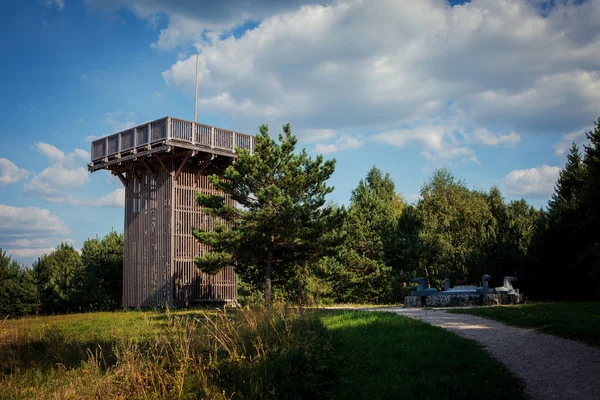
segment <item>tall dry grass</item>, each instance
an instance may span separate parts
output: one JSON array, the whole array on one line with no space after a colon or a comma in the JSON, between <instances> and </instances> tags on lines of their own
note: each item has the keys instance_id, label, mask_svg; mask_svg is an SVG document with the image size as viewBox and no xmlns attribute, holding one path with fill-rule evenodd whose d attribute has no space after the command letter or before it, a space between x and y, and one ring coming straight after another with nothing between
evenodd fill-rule
<instances>
[{"instance_id":1,"label":"tall dry grass","mask_svg":"<svg viewBox=\"0 0 600 400\"><path fill-rule=\"evenodd\" d=\"M279 308L247 308L242 310L207 312L177 316L167 309L157 330L157 314L149 314L140 321L134 336L127 329L115 329L102 340L85 341L85 332L74 333L65 326L54 325L32 332L24 329L28 321L23 318L20 329L13 324L9 330L7 321L0 322L0 398L38 398L42 399L99 398L183 399L192 398L222 399L239 398L298 398L315 397L324 390L327 382L329 341L325 330L314 313L304 313L298 310L283 307Z\"/></svg>"}]
</instances>

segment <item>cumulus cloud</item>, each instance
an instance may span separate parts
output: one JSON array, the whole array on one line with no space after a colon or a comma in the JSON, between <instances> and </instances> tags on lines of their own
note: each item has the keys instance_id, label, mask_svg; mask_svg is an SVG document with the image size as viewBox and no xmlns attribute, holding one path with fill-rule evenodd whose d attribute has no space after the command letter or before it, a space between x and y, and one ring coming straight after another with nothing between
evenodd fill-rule
<instances>
[{"instance_id":1,"label":"cumulus cloud","mask_svg":"<svg viewBox=\"0 0 600 400\"><path fill-rule=\"evenodd\" d=\"M573 142L580 145L586 142L586 133L592 131L594 127L590 126L567 134L562 135L560 141L553 145L555 151L555 155L560 158L565 157Z\"/></svg>"},{"instance_id":2,"label":"cumulus cloud","mask_svg":"<svg viewBox=\"0 0 600 400\"><path fill-rule=\"evenodd\" d=\"M125 196L125 192L124 188L119 188L106 195L96 199L83 199L75 198L70 195L64 196L48 197L46 200L50 203L66 204L71 205L82 206L105 207L124 207Z\"/></svg>"},{"instance_id":3,"label":"cumulus cloud","mask_svg":"<svg viewBox=\"0 0 600 400\"><path fill-rule=\"evenodd\" d=\"M308 142L314 142L325 141L330 140L336 137L336 131L332 129L306 129L300 132L299 136L303 141Z\"/></svg>"},{"instance_id":4,"label":"cumulus cloud","mask_svg":"<svg viewBox=\"0 0 600 400\"><path fill-rule=\"evenodd\" d=\"M460 119L464 133L444 156L426 145L440 138L425 137L415 142L423 144L423 156L437 158L475 158L469 144L510 147L517 145L523 135L535 133L556 134L581 129L582 121L592 121L600 107L600 21L600 2L558 2L542 11L531 1L474 0L451 8L445 1L419 1L409 3L380 0L375 1L342 0L324 5L314 4L281 11L263 19L259 26L240 37L218 36L196 43L200 53L201 106L209 112L228 117L239 131L248 131L262 122L281 123L289 121L298 131L363 129L377 135L401 129L435 125L448 126ZM163 73L164 81L191 93L194 85L195 60L194 56L178 61ZM329 139L319 147L333 150L335 146ZM191 10L188 18L201 21Z\"/></svg>"},{"instance_id":5,"label":"cumulus cloud","mask_svg":"<svg viewBox=\"0 0 600 400\"><path fill-rule=\"evenodd\" d=\"M363 141L357 138L348 135L344 135L339 138L333 143L326 144L322 143L318 143L313 150L318 153L327 154L349 149L356 149L361 147L364 143Z\"/></svg>"},{"instance_id":6,"label":"cumulus cloud","mask_svg":"<svg viewBox=\"0 0 600 400\"><path fill-rule=\"evenodd\" d=\"M111 132L109 133L114 133L126 130L134 126L135 126L135 114L131 112L114 111L116 112L106 113L103 122L111 128Z\"/></svg>"},{"instance_id":7,"label":"cumulus cloud","mask_svg":"<svg viewBox=\"0 0 600 400\"><path fill-rule=\"evenodd\" d=\"M0 204L0 220L3 222L0 225L0 234L13 236L17 235L31 234L35 235L41 233L58 235L67 234L69 231L64 222L57 216L51 213L49 210L36 207L17 207Z\"/></svg>"},{"instance_id":8,"label":"cumulus cloud","mask_svg":"<svg viewBox=\"0 0 600 400\"><path fill-rule=\"evenodd\" d=\"M517 170L512 171L502 179L502 185L508 196L513 197L548 198L552 193L560 171L560 167L554 166L543 165L534 168Z\"/></svg>"},{"instance_id":9,"label":"cumulus cloud","mask_svg":"<svg viewBox=\"0 0 600 400\"><path fill-rule=\"evenodd\" d=\"M26 194L41 196L47 201L60 195L62 191L78 189L89 181L88 171L82 166L89 160L90 155L87 151L80 149L75 149L72 153L66 154L54 146L43 142L38 142L33 146L38 152L47 156L49 160L50 165L32 178L32 180L26 184L24 190Z\"/></svg>"},{"instance_id":10,"label":"cumulus cloud","mask_svg":"<svg viewBox=\"0 0 600 400\"><path fill-rule=\"evenodd\" d=\"M315 1L299 0L276 1L270 0L199 1L195 0L181 0L177 1L165 0L85 0L89 5L96 8L111 9L115 10L121 7L126 7L133 11L139 18L147 20L153 25L165 14L168 19L168 26L160 31L157 41L153 43L151 47L161 50L169 50L184 45L205 42L204 36L217 37L238 25L251 21L259 21L274 14L296 9L305 3L315 3ZM319 3L327 3L330 1L319 1Z\"/></svg>"},{"instance_id":11,"label":"cumulus cloud","mask_svg":"<svg viewBox=\"0 0 600 400\"><path fill-rule=\"evenodd\" d=\"M17 248L11 249L13 248L7 250L7 254L14 258L21 259L35 259L45 254L48 254L55 250L55 247L51 247L39 248Z\"/></svg>"},{"instance_id":12,"label":"cumulus cloud","mask_svg":"<svg viewBox=\"0 0 600 400\"><path fill-rule=\"evenodd\" d=\"M64 0L42 0L42 4L49 8L56 7L59 11L64 9L65 5Z\"/></svg>"},{"instance_id":13,"label":"cumulus cloud","mask_svg":"<svg viewBox=\"0 0 600 400\"><path fill-rule=\"evenodd\" d=\"M435 126L422 126L418 127L392 130L380 133L374 136L374 140L381 143L397 147L402 147L412 143L420 143L423 149L421 155L432 162L445 162L457 159L462 162L469 161L477 161L475 156L473 150L462 145L462 136L457 130L451 127Z\"/></svg>"},{"instance_id":14,"label":"cumulus cloud","mask_svg":"<svg viewBox=\"0 0 600 400\"><path fill-rule=\"evenodd\" d=\"M478 144L489 146L501 146L510 147L514 146L520 142L520 135L515 132L513 132L504 135L500 134L495 134L484 128L476 129L471 133L466 135L467 139L465 140L469 143Z\"/></svg>"},{"instance_id":15,"label":"cumulus cloud","mask_svg":"<svg viewBox=\"0 0 600 400\"><path fill-rule=\"evenodd\" d=\"M48 210L36 207L17 207L0 204L0 239L0 247L10 255L16 258L30 260L52 251L61 242L73 243L73 240L65 237L70 231L62 219Z\"/></svg>"},{"instance_id":16,"label":"cumulus cloud","mask_svg":"<svg viewBox=\"0 0 600 400\"><path fill-rule=\"evenodd\" d=\"M7 253L13 257L20 259L34 259L46 254L50 253L55 250L56 246L60 243L67 243L73 245L74 240L70 238L59 240L52 238L44 237L46 238L26 239L19 239L5 242L1 244L8 248Z\"/></svg>"},{"instance_id":17,"label":"cumulus cloud","mask_svg":"<svg viewBox=\"0 0 600 400\"><path fill-rule=\"evenodd\" d=\"M28 171L19 167L9 160L5 158L0 158L0 186L4 186L15 183L25 178L29 175Z\"/></svg>"}]
</instances>

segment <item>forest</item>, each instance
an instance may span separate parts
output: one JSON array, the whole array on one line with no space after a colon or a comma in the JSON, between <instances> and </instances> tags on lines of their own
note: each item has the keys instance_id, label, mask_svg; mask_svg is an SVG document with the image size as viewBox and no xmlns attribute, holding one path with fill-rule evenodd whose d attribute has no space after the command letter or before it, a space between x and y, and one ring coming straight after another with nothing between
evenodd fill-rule
<instances>
[{"instance_id":1,"label":"forest","mask_svg":"<svg viewBox=\"0 0 600 400\"><path fill-rule=\"evenodd\" d=\"M241 207L228 207L221 196L198 195L198 205L222 220L222 227L214 232L194 230L194 237L211 247L211 251L196 258L196 264L203 272L214 273L225 265L234 265L239 277L238 296L241 303L284 302L306 305L345 303L401 303L412 287L411 277L425 276L431 287L442 288L442 281L478 283L483 273L492 275L491 285L498 286L505 275L517 276L518 286L530 300L600 300L600 117L581 149L573 143L546 208L536 209L524 200L506 201L498 187L486 191L473 189L447 169L437 169L422 186L419 199L410 205L400 194L390 175L374 166L358 183L347 206L325 201L333 189L326 183L335 170L335 160L311 159L304 150L296 151L297 139L286 124L278 142L270 137L266 124L260 128L254 155L241 150L237 161L227 169L224 177L212 176L213 184L238 202ZM111 232L104 237L88 239L79 251L65 242L30 266L22 265L0 249L0 314L13 316L118 309L121 304L123 253L123 234Z\"/></svg>"}]
</instances>

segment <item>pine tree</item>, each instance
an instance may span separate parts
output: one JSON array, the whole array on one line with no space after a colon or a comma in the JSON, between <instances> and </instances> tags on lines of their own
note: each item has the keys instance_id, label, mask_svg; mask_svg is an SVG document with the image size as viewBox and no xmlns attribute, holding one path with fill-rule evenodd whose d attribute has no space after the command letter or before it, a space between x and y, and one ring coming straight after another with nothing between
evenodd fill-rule
<instances>
[{"instance_id":1,"label":"pine tree","mask_svg":"<svg viewBox=\"0 0 600 400\"><path fill-rule=\"evenodd\" d=\"M271 303L272 283L284 281L294 275L300 267L324 254L338 239L337 231L343 221L343 214L325 205L325 197L334 189L325 183L334 172L335 160L324 161L320 155L313 159L303 150L295 154L297 140L288 124L283 127L284 135L279 135L279 144L270 138L267 125L262 125L256 138L253 156L244 149L238 149L238 158L226 170L222 179L215 175L211 177L212 184L237 203L238 207L227 202L223 196L198 194L197 202L207 213L220 219L221 225L213 233L197 229L193 231L194 236L203 244L211 246L211 251L195 259L196 264L202 271L214 274L227 265L233 265L244 281L259 285L264 282L264 297L267 304Z\"/></svg>"},{"instance_id":2,"label":"pine tree","mask_svg":"<svg viewBox=\"0 0 600 400\"><path fill-rule=\"evenodd\" d=\"M532 265L526 273L528 282L537 280L538 284L543 286L546 290L538 293L542 298L552 298L556 300L569 300L580 299L586 296L580 285L576 285L572 279L578 279L589 274L586 266L581 257L589 243L586 232L587 222L582 201L586 171L577 145L573 143L568 154L566 163L559 175L554 191L548 204L548 215L544 224L538 224L535 234L534 245L531 250L533 258ZM553 277L565 275L565 271L569 271L568 276L562 280L558 280Z\"/></svg>"},{"instance_id":3,"label":"pine tree","mask_svg":"<svg viewBox=\"0 0 600 400\"><path fill-rule=\"evenodd\" d=\"M336 269L336 275L332 276L331 280L336 281L336 286L346 295L342 300L352 302L380 302L389 290L392 265L398 262L397 233L398 220L405 206L403 199L395 191L395 186L389 174L384 174L377 167L372 167L365 178L360 181L358 186L352 193L345 230L347 232L346 245L339 255L338 259L343 268Z\"/></svg>"},{"instance_id":4,"label":"pine tree","mask_svg":"<svg viewBox=\"0 0 600 400\"><path fill-rule=\"evenodd\" d=\"M594 129L586 134L589 143L585 147L585 153L583 162L585 169L585 182L582 189L582 194L583 210L585 221L585 236L587 245L585 251L582 253L580 262L586 267L582 272L588 288L596 300L600 299L600 229L598 228L600 225L600 117L596 120Z\"/></svg>"},{"instance_id":5,"label":"pine tree","mask_svg":"<svg viewBox=\"0 0 600 400\"><path fill-rule=\"evenodd\" d=\"M589 223L597 227L600 222L600 116L596 121L594 129L586 134L589 143L585 145L585 154L583 163L585 168L585 184L583 190L583 201L585 202L587 214L590 219ZM597 235L594 239L600 239L600 232ZM598 232L598 228L594 231Z\"/></svg>"},{"instance_id":6,"label":"pine tree","mask_svg":"<svg viewBox=\"0 0 600 400\"><path fill-rule=\"evenodd\" d=\"M402 198L395 192L395 186L389 174L384 174L377 167L372 167L365 179L361 180L357 188L353 190L349 207L348 230L351 237L352 247L361 254L371 259L381 261L391 266L389 261L393 256L393 237L397 227L398 221L403 209L406 205Z\"/></svg>"},{"instance_id":7,"label":"pine tree","mask_svg":"<svg viewBox=\"0 0 600 400\"><path fill-rule=\"evenodd\" d=\"M573 207L578 200L584 180L584 169L579 150L576 144L572 143L567 159L566 165L560 172L558 180L554 191L548 204L549 211L556 210L562 207L569 206Z\"/></svg>"}]
</instances>

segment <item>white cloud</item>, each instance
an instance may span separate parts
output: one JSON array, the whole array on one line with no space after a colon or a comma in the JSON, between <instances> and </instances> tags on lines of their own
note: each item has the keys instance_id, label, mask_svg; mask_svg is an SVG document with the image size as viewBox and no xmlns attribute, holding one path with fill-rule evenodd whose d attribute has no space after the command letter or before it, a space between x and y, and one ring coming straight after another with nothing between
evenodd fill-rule
<instances>
[{"instance_id":1,"label":"white cloud","mask_svg":"<svg viewBox=\"0 0 600 400\"><path fill-rule=\"evenodd\" d=\"M416 1L412 2L340 0L327 5L307 5L293 10L289 9L264 18L258 27L238 38L213 36L196 42L200 55L201 106L208 112L228 118L236 130L247 131L266 121L275 125L289 121L298 132L327 128L335 131L359 129L377 134L434 125L446 127L460 126L467 127L448 151L435 150L430 141L440 140L440 134L413 140L423 145L423 156L430 158L476 159L470 144L511 147L518 144L522 136L535 133L554 134L580 129L583 121L595 119L600 105L600 2L557 2L542 12L529 1L475 0L452 8L444 1ZM195 55L177 62L162 74L166 82L191 93L194 87L195 59ZM321 149L335 151L337 147L330 138L321 142ZM157 0L153 4L168 14L175 11ZM203 21L190 5L189 20ZM131 0L127 4L142 4Z\"/></svg>"},{"instance_id":2,"label":"white cloud","mask_svg":"<svg viewBox=\"0 0 600 400\"><path fill-rule=\"evenodd\" d=\"M502 179L502 185L508 196L513 197L544 198L548 198L552 193L561 169L557 166L542 165L534 168L517 170L512 171Z\"/></svg>"},{"instance_id":3,"label":"white cloud","mask_svg":"<svg viewBox=\"0 0 600 400\"><path fill-rule=\"evenodd\" d=\"M397 147L402 147L413 143L417 143L421 145L423 149L421 155L431 162L445 162L457 159L461 162L472 161L477 162L473 150L462 145L462 135L454 127L434 126L419 126L412 128L399 129L383 132L375 135L374 140L381 143Z\"/></svg>"},{"instance_id":4,"label":"white cloud","mask_svg":"<svg viewBox=\"0 0 600 400\"><path fill-rule=\"evenodd\" d=\"M313 150L314 152L323 154L327 154L350 149L356 149L362 147L364 141L348 135L344 135L339 138L333 143L326 144L322 143L318 143Z\"/></svg>"},{"instance_id":5,"label":"white cloud","mask_svg":"<svg viewBox=\"0 0 600 400\"><path fill-rule=\"evenodd\" d=\"M49 254L55 250L55 247L47 247L45 248L28 248L8 249L7 254L14 258L23 259L35 259L45 254Z\"/></svg>"},{"instance_id":6,"label":"white cloud","mask_svg":"<svg viewBox=\"0 0 600 400\"><path fill-rule=\"evenodd\" d=\"M93 141L94 141L103 137L102 135L89 135L84 138L85 142L90 143Z\"/></svg>"},{"instance_id":7,"label":"white cloud","mask_svg":"<svg viewBox=\"0 0 600 400\"><path fill-rule=\"evenodd\" d=\"M590 126L567 134L562 135L560 141L553 145L554 150L557 157L565 157L573 142L575 142L578 146L586 142L586 133L592 131L594 127Z\"/></svg>"},{"instance_id":8,"label":"white cloud","mask_svg":"<svg viewBox=\"0 0 600 400\"><path fill-rule=\"evenodd\" d=\"M117 9L121 7L126 7L132 10L139 18L147 20L151 25L155 26L158 19L165 15L168 19L168 26L160 31L158 39L150 46L160 50L170 50L179 46L205 42L205 36L212 37L217 37L238 25L251 21L259 21L274 14L299 8L307 0L288 0L284 1L262 0L249 0L229 2L225 1L172 0L87 0L88 4L94 7L101 8ZM320 1L321 4L329 1Z\"/></svg>"},{"instance_id":9,"label":"white cloud","mask_svg":"<svg viewBox=\"0 0 600 400\"><path fill-rule=\"evenodd\" d=\"M520 135L515 132L510 133L505 135L499 134L495 134L484 128L480 128L474 130L472 134L468 135L466 139L467 143L478 144L489 146L499 146L510 147L514 146L520 142Z\"/></svg>"},{"instance_id":10,"label":"white cloud","mask_svg":"<svg viewBox=\"0 0 600 400\"><path fill-rule=\"evenodd\" d=\"M50 203L64 204L80 206L107 207L124 207L125 196L125 192L124 188L119 188L110 193L97 199L82 199L74 198L70 195L64 196L58 196L48 197L46 200Z\"/></svg>"},{"instance_id":11,"label":"white cloud","mask_svg":"<svg viewBox=\"0 0 600 400\"><path fill-rule=\"evenodd\" d=\"M55 7L59 10L63 10L65 6L64 0L42 0L42 4L49 8Z\"/></svg>"},{"instance_id":12,"label":"white cloud","mask_svg":"<svg viewBox=\"0 0 600 400\"><path fill-rule=\"evenodd\" d=\"M4 186L15 183L25 178L29 175L28 171L19 167L9 160L5 158L0 158L0 186Z\"/></svg>"},{"instance_id":13,"label":"white cloud","mask_svg":"<svg viewBox=\"0 0 600 400\"><path fill-rule=\"evenodd\" d=\"M0 234L6 235L25 234L47 234L60 235L67 234L69 231L64 222L57 216L51 213L49 210L36 207L28 207L24 208L11 206L0 204L0 221L3 221L0 225Z\"/></svg>"},{"instance_id":14,"label":"white cloud","mask_svg":"<svg viewBox=\"0 0 600 400\"><path fill-rule=\"evenodd\" d=\"M103 122L111 128L111 133L114 133L126 130L134 126L135 126L135 113L130 112L115 111L117 112L106 113Z\"/></svg>"},{"instance_id":15,"label":"white cloud","mask_svg":"<svg viewBox=\"0 0 600 400\"><path fill-rule=\"evenodd\" d=\"M332 129L306 129L300 132L299 136L303 141L308 142L314 142L325 141L330 140L336 137L336 131Z\"/></svg>"},{"instance_id":16,"label":"white cloud","mask_svg":"<svg viewBox=\"0 0 600 400\"><path fill-rule=\"evenodd\" d=\"M0 246L4 250L10 255L19 259L25 259L29 261L46 253L53 251L56 245L62 242L73 243L73 239L64 238L70 231L62 219L48 210L36 207L17 207L0 204Z\"/></svg>"},{"instance_id":17,"label":"white cloud","mask_svg":"<svg viewBox=\"0 0 600 400\"><path fill-rule=\"evenodd\" d=\"M47 237L41 237L43 238L25 239L14 239L10 241L4 242L3 241L3 245L8 246L20 248L35 248L52 247L54 242L51 238ZM74 239L63 239L62 241L70 244L74 243Z\"/></svg>"},{"instance_id":18,"label":"white cloud","mask_svg":"<svg viewBox=\"0 0 600 400\"><path fill-rule=\"evenodd\" d=\"M50 165L32 178L32 180L25 185L24 190L26 194L37 195L51 202L52 198L60 196L66 190L75 190L80 188L89 181L88 171L83 167L90 158L90 154L86 151L81 149L75 149L72 153L66 154L54 146L43 142L38 142L33 146L37 151L47 156L50 162Z\"/></svg>"},{"instance_id":19,"label":"white cloud","mask_svg":"<svg viewBox=\"0 0 600 400\"><path fill-rule=\"evenodd\" d=\"M47 156L51 162L56 163L62 162L65 156L64 153L54 146L46 143L40 142L36 142L33 147L40 153Z\"/></svg>"}]
</instances>

